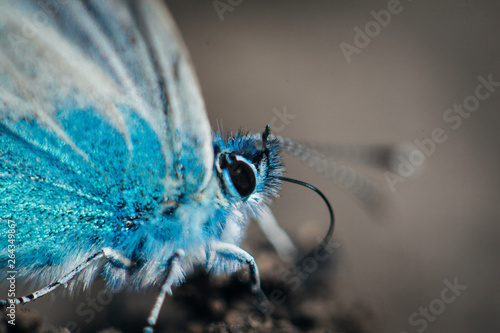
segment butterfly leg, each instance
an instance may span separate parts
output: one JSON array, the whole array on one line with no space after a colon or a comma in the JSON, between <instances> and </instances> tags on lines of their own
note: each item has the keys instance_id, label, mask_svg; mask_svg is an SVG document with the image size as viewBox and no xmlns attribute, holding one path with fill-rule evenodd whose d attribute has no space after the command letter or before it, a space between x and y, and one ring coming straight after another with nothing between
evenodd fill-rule
<instances>
[{"instance_id":1,"label":"butterfly leg","mask_svg":"<svg viewBox=\"0 0 500 333\"><path fill-rule=\"evenodd\" d=\"M283 229L279 225L277 221L269 207L265 206L263 211L257 219L258 224L268 240L273 246L281 259L287 262L293 262L296 258L298 253L297 249L289 237Z\"/></svg>"},{"instance_id":2,"label":"butterfly leg","mask_svg":"<svg viewBox=\"0 0 500 333\"><path fill-rule=\"evenodd\" d=\"M124 257L114 250L110 248L104 248L88 258L82 263L58 280L47 286L33 293L23 297L6 300L0 300L0 304L9 304L7 303L22 304L27 303L43 296L51 292L61 285L65 285L74 278L81 272L89 266L102 258L106 258L109 262L118 267L123 268L129 268L134 264L130 260Z\"/></svg>"},{"instance_id":3,"label":"butterfly leg","mask_svg":"<svg viewBox=\"0 0 500 333\"><path fill-rule=\"evenodd\" d=\"M216 242L212 244L212 248L215 252L217 256L223 257L239 264L246 264L249 266L249 270L251 283L251 289L257 296L261 306L267 305L267 299L261 288L260 276L258 267L253 256L241 248L236 245L230 243L220 242ZM231 267L225 267L225 269L230 271L235 270L240 265L234 265L232 270Z\"/></svg>"},{"instance_id":4,"label":"butterfly leg","mask_svg":"<svg viewBox=\"0 0 500 333\"><path fill-rule=\"evenodd\" d=\"M167 292L170 296L172 294L171 287L173 282L173 278L174 274L172 274L175 268L179 266L179 261L184 255L184 251L179 249L170 257L167 264L167 268L164 279L159 296L158 296L154 306L151 311L151 313L147 320L148 326L143 329L145 333L153 333L153 328L156 322Z\"/></svg>"}]
</instances>

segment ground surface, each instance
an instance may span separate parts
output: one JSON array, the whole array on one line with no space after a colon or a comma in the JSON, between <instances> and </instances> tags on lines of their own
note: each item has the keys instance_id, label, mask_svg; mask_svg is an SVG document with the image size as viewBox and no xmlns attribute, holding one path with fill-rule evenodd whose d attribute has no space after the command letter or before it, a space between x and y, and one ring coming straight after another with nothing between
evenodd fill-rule
<instances>
[{"instance_id":1,"label":"ground surface","mask_svg":"<svg viewBox=\"0 0 500 333\"><path fill-rule=\"evenodd\" d=\"M174 296L168 299L162 310L156 332L311 332L332 333L337 332L352 333L373 332L377 321L374 312L362 303L347 306L336 301L335 278L337 254L330 255L325 250L315 259L311 256L299 263L300 270L293 270L270 250L261 251L257 257L262 275L262 288L270 300L266 308L258 304L253 294L249 290L247 271L229 277L211 278L201 272L195 274L182 286L174 290ZM4 316L0 328L0 332L108 332L139 332L145 323L147 308L146 302L136 300L142 295L125 293L116 295L110 303L96 308L109 307L97 313L90 323L86 323L89 308L79 312L82 316L76 326L71 324L64 328L49 322L41 316L39 312L23 307L17 309L16 326L7 325ZM98 292L93 298L99 303L99 299L104 300ZM137 307L145 308L138 312Z\"/></svg>"}]
</instances>

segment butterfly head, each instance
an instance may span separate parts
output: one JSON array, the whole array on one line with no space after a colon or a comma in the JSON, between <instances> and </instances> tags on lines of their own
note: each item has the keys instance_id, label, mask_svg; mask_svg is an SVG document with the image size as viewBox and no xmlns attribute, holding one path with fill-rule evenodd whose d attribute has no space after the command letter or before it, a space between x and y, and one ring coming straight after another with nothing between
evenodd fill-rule
<instances>
[{"instance_id":1,"label":"butterfly head","mask_svg":"<svg viewBox=\"0 0 500 333\"><path fill-rule=\"evenodd\" d=\"M269 203L278 193L281 183L280 177L283 173L282 163L279 154L279 145L277 140L270 136L269 125L261 135L247 134L240 132L225 138L219 133L214 134L215 169L222 193L227 201L233 204L244 204L255 215L256 206L265 203Z\"/></svg>"}]
</instances>

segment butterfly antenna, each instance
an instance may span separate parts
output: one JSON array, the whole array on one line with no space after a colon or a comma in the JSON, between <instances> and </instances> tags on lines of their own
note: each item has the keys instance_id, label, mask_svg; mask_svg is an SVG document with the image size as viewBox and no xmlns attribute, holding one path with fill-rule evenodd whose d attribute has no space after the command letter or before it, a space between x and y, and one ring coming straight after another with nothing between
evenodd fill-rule
<instances>
[{"instance_id":1,"label":"butterfly antenna","mask_svg":"<svg viewBox=\"0 0 500 333\"><path fill-rule=\"evenodd\" d=\"M268 148L267 149L268 139L271 132L270 130L270 126L268 125L266 125L266 127L263 133L262 134L262 143L263 149L265 152Z\"/></svg>"},{"instance_id":2,"label":"butterfly antenna","mask_svg":"<svg viewBox=\"0 0 500 333\"><path fill-rule=\"evenodd\" d=\"M324 249L328 244L333 236L335 220L333 210L328 200L324 194L318 189L312 185L308 183L301 181L285 177L279 177L280 180L285 181L303 186L312 190L318 194L324 201L329 211L330 215L330 225L327 233L320 244L318 245L317 249L320 250ZM309 254L304 257L301 261L310 256L317 251L315 247Z\"/></svg>"}]
</instances>

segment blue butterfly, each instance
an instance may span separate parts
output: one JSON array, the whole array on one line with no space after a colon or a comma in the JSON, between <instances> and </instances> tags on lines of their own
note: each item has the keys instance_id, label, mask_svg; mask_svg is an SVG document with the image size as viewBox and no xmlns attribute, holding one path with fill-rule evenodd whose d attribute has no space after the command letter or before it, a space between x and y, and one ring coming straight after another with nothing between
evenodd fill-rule
<instances>
[{"instance_id":1,"label":"blue butterfly","mask_svg":"<svg viewBox=\"0 0 500 333\"><path fill-rule=\"evenodd\" d=\"M263 300L258 268L253 257L239 246L249 219L257 219L270 240L284 258L293 258L297 249L277 224L269 208L270 203L277 195L284 177L280 151L287 151L361 198L373 198L374 189L369 183L349 169L328 158L320 149L270 134L269 126L262 134L237 133L228 137L211 132L199 86L190 59L172 18L161 1L65 1L61 0L33 1L10 0L1 2L0 21L0 215L2 225L9 233L2 233L0 263L2 274L47 285L29 296L9 295L6 304L29 302L49 293L61 285L71 290L78 284L88 287L97 276L102 275L111 289L129 286L140 290L152 285L162 285L161 292L148 320L146 331L152 331L165 295L198 265L215 274L235 272L244 266L249 266L253 291Z\"/></svg>"}]
</instances>

